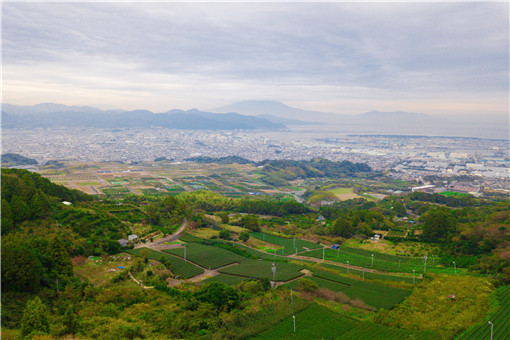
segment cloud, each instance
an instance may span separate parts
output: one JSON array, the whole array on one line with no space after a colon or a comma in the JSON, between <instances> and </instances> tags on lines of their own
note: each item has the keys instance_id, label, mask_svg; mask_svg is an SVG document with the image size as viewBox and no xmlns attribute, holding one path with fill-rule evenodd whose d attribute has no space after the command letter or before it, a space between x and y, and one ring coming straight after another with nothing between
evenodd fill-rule
<instances>
[{"instance_id":1,"label":"cloud","mask_svg":"<svg viewBox=\"0 0 510 340\"><path fill-rule=\"evenodd\" d=\"M178 103L182 108L208 107L243 99L269 99L316 104L337 112L349 110L341 102L358 102L351 107L358 109L362 101L375 110L377 103L403 103L432 101L437 103L436 112L440 112L441 102L469 100L477 109L490 98L508 98L508 3L138 3L3 3L3 35L4 101L44 99L50 97L52 101L77 100L83 105L88 98L104 98L106 104L129 108L124 105L163 109ZM484 104L488 111L499 114L509 108L496 108ZM452 112L451 105L445 105L445 113Z\"/></svg>"}]
</instances>

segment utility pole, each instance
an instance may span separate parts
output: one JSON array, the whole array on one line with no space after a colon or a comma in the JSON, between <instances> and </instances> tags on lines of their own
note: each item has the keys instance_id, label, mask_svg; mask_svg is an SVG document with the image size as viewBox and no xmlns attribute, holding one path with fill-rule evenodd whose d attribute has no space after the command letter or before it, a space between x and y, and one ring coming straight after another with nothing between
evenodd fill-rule
<instances>
[{"instance_id":1,"label":"utility pole","mask_svg":"<svg viewBox=\"0 0 510 340\"><path fill-rule=\"evenodd\" d=\"M427 258L427 254L424 258L424 274L426 272Z\"/></svg>"},{"instance_id":2,"label":"utility pole","mask_svg":"<svg viewBox=\"0 0 510 340\"><path fill-rule=\"evenodd\" d=\"M323 256L322 260L324 261L325 257L325 246L323 246Z\"/></svg>"},{"instance_id":3,"label":"utility pole","mask_svg":"<svg viewBox=\"0 0 510 340\"><path fill-rule=\"evenodd\" d=\"M371 266L373 267L374 254L371 254Z\"/></svg>"},{"instance_id":4,"label":"utility pole","mask_svg":"<svg viewBox=\"0 0 510 340\"><path fill-rule=\"evenodd\" d=\"M186 246L184 243L184 258L186 261Z\"/></svg>"},{"instance_id":5,"label":"utility pole","mask_svg":"<svg viewBox=\"0 0 510 340\"><path fill-rule=\"evenodd\" d=\"M454 266L454 272L456 275L456 264L454 261L452 262Z\"/></svg>"},{"instance_id":6,"label":"utility pole","mask_svg":"<svg viewBox=\"0 0 510 340\"><path fill-rule=\"evenodd\" d=\"M277 287L276 286L275 276L276 274L276 267L274 262L273 261L271 269L273 274L273 288Z\"/></svg>"},{"instance_id":7,"label":"utility pole","mask_svg":"<svg viewBox=\"0 0 510 340\"><path fill-rule=\"evenodd\" d=\"M290 291L291 303L291 308L292 312L293 320L294 334L296 330L295 323L295 318L293 306L293 292L292 287Z\"/></svg>"},{"instance_id":8,"label":"utility pole","mask_svg":"<svg viewBox=\"0 0 510 340\"><path fill-rule=\"evenodd\" d=\"M347 261L347 273L349 273L349 261Z\"/></svg>"},{"instance_id":9,"label":"utility pole","mask_svg":"<svg viewBox=\"0 0 510 340\"><path fill-rule=\"evenodd\" d=\"M415 271L413 268L413 284L415 284Z\"/></svg>"},{"instance_id":10,"label":"utility pole","mask_svg":"<svg viewBox=\"0 0 510 340\"><path fill-rule=\"evenodd\" d=\"M490 339L492 340L493 338L493 323L490 321L487 322L491 325L491 335Z\"/></svg>"}]
</instances>

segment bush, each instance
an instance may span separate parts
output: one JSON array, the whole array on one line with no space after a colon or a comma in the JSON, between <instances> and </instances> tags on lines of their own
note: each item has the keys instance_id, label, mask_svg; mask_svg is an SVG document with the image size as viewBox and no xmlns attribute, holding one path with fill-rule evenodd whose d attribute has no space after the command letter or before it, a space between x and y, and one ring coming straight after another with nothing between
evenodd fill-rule
<instances>
[{"instance_id":1,"label":"bush","mask_svg":"<svg viewBox=\"0 0 510 340\"><path fill-rule=\"evenodd\" d=\"M220 231L219 236L221 239L225 239L227 240L231 238L231 234L229 230L224 229Z\"/></svg>"},{"instance_id":2,"label":"bush","mask_svg":"<svg viewBox=\"0 0 510 340\"><path fill-rule=\"evenodd\" d=\"M307 292L313 292L317 290L319 288L317 283L311 280L306 278L303 278L298 280L298 285L297 289L300 291Z\"/></svg>"}]
</instances>

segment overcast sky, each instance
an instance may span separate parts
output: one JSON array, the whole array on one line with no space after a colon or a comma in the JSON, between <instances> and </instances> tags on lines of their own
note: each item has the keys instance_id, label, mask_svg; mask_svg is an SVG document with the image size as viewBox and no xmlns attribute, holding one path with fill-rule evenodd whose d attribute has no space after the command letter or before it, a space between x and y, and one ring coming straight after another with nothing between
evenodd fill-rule
<instances>
[{"instance_id":1,"label":"overcast sky","mask_svg":"<svg viewBox=\"0 0 510 340\"><path fill-rule=\"evenodd\" d=\"M2 7L3 77L3 102L21 105L31 105L44 102L126 109L142 108L160 112L176 108L206 110L242 100L276 100L295 107L339 113L356 114L372 110L421 112L436 115L474 116L501 119L508 117L509 75L509 3L492 3L138 3L7 3Z\"/></svg>"}]
</instances>

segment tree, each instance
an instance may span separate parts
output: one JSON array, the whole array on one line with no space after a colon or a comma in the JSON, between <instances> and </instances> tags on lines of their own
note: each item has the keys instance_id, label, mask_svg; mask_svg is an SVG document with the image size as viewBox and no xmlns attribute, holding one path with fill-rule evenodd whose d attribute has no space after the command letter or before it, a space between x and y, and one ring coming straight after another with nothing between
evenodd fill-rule
<instances>
[{"instance_id":1,"label":"tree","mask_svg":"<svg viewBox=\"0 0 510 340\"><path fill-rule=\"evenodd\" d=\"M422 228L423 232L422 234L424 239L434 242L442 242L446 241L450 238L456 233L457 229L457 221L448 208L444 207L439 207L430 211L423 216L424 223Z\"/></svg>"},{"instance_id":2,"label":"tree","mask_svg":"<svg viewBox=\"0 0 510 340\"><path fill-rule=\"evenodd\" d=\"M224 212L221 212L219 215L221 219L221 223L226 224L228 224L230 220L229 217L228 213Z\"/></svg>"},{"instance_id":3,"label":"tree","mask_svg":"<svg viewBox=\"0 0 510 340\"><path fill-rule=\"evenodd\" d=\"M37 190L35 194L32 198L30 206L31 213L33 218L41 217L45 216L49 208L49 205L46 197L41 190Z\"/></svg>"},{"instance_id":4,"label":"tree","mask_svg":"<svg viewBox=\"0 0 510 340\"><path fill-rule=\"evenodd\" d=\"M6 199L2 199L1 202L1 230L3 235L7 234L11 229L13 227L13 223L12 212L9 204Z\"/></svg>"},{"instance_id":5,"label":"tree","mask_svg":"<svg viewBox=\"0 0 510 340\"><path fill-rule=\"evenodd\" d=\"M40 286L41 277L43 270L42 266L40 262L30 249L29 249L24 246L10 243L8 244L2 244L1 258L2 262L1 279L2 291L9 290L24 292L34 292L38 290Z\"/></svg>"},{"instance_id":6,"label":"tree","mask_svg":"<svg viewBox=\"0 0 510 340\"><path fill-rule=\"evenodd\" d=\"M14 196L10 204L11 209L12 213L13 219L15 222L19 222L28 219L30 216L30 210L28 206L20 197L16 196Z\"/></svg>"},{"instance_id":7,"label":"tree","mask_svg":"<svg viewBox=\"0 0 510 340\"><path fill-rule=\"evenodd\" d=\"M246 231L242 231L244 232L241 232L239 236L239 240L244 241L242 242L247 242L250 237L250 234Z\"/></svg>"},{"instance_id":8,"label":"tree","mask_svg":"<svg viewBox=\"0 0 510 340\"><path fill-rule=\"evenodd\" d=\"M244 227L253 231L260 231L260 224L259 220L256 216L252 215L246 215L242 218L241 222Z\"/></svg>"},{"instance_id":9,"label":"tree","mask_svg":"<svg viewBox=\"0 0 510 340\"><path fill-rule=\"evenodd\" d=\"M240 304L240 298L238 294L234 289L229 286L225 284L216 282L212 282L204 285L194 296L200 301L210 303L214 305L218 308L223 310L228 311L239 306Z\"/></svg>"},{"instance_id":10,"label":"tree","mask_svg":"<svg viewBox=\"0 0 510 340\"><path fill-rule=\"evenodd\" d=\"M148 249L146 248L142 248L140 251L140 255L143 259L144 263L148 263L149 256L150 254Z\"/></svg>"},{"instance_id":11,"label":"tree","mask_svg":"<svg viewBox=\"0 0 510 340\"><path fill-rule=\"evenodd\" d=\"M302 278L298 280L298 288L296 288L300 291L307 292L312 292L318 290L318 284L310 279L306 278Z\"/></svg>"},{"instance_id":12,"label":"tree","mask_svg":"<svg viewBox=\"0 0 510 340\"><path fill-rule=\"evenodd\" d=\"M345 218L344 217L340 217L333 222L332 227L332 234L338 236L344 237L346 238L351 237L354 232L354 229L351 222Z\"/></svg>"},{"instance_id":13,"label":"tree","mask_svg":"<svg viewBox=\"0 0 510 340\"><path fill-rule=\"evenodd\" d=\"M63 242L60 237L56 236L50 240L49 245L48 253L51 263L51 269L56 271L58 274L66 276L73 276L73 267L72 262Z\"/></svg>"},{"instance_id":14,"label":"tree","mask_svg":"<svg viewBox=\"0 0 510 340\"><path fill-rule=\"evenodd\" d=\"M39 332L46 333L49 331L48 312L46 306L42 302L39 297L35 297L34 299L29 301L26 306L23 312L21 323L21 333L23 337L25 337L30 334L34 332Z\"/></svg>"},{"instance_id":15,"label":"tree","mask_svg":"<svg viewBox=\"0 0 510 340\"><path fill-rule=\"evenodd\" d=\"M219 234L219 237L222 239L229 239L231 238L231 234L229 230L225 229L222 229Z\"/></svg>"},{"instance_id":16,"label":"tree","mask_svg":"<svg viewBox=\"0 0 510 340\"><path fill-rule=\"evenodd\" d=\"M65 329L65 334L73 334L73 335L78 331L79 327L79 317L76 312L73 305L71 303L67 308L63 317L63 322Z\"/></svg>"}]
</instances>

